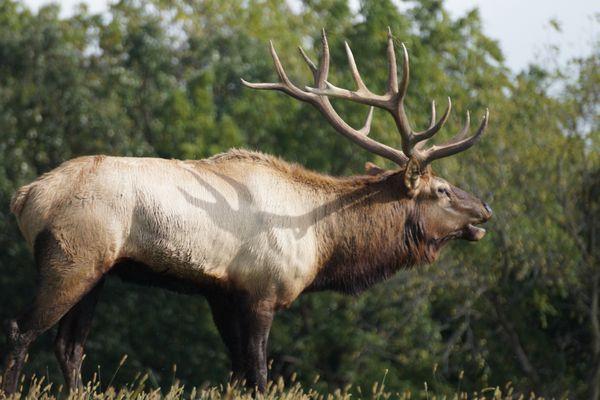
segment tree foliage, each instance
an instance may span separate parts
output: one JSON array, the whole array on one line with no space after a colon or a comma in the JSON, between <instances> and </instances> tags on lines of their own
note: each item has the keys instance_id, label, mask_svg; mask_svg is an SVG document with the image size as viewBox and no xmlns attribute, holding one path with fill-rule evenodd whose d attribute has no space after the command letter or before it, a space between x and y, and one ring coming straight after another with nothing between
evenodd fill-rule
<instances>
[{"instance_id":1,"label":"tree foliage","mask_svg":"<svg viewBox=\"0 0 600 400\"><path fill-rule=\"evenodd\" d=\"M275 78L266 44L271 37L293 80L309 83L309 71L294 50L301 43L317 58L320 27L327 26L332 52L333 82L352 87L341 41L349 40L368 87L383 89L386 78L385 41L387 25L408 47L411 57L411 83L407 108L416 126L426 126L430 98L441 104L451 94L455 111L445 137L458 129L468 108L480 116L488 105L492 114L487 135L473 150L434 165L438 174L486 199L496 211L485 240L477 244L453 243L436 265L403 272L358 298L326 293L308 295L277 317L271 339L272 374L312 381L319 374L322 387L335 388L351 383L367 389L386 374L386 385L393 390L421 388L425 380L439 392L498 385L511 381L518 390L557 396L600 398L600 261L599 257L600 185L599 135L600 45L589 57L573 61L566 70L554 71L536 64L516 75L507 70L498 43L484 34L477 10L453 19L440 0L413 0L398 6L392 1L362 1L356 12L346 0L305 0L301 2L240 0L120 0L104 15L92 15L82 6L72 17L60 18L58 6L44 6L35 14L17 0L0 1L0 291L0 318L12 317L30 300L36 274L32 259L7 208L15 189L72 157L93 153L199 159L236 146L257 149L333 174L358 174L367 160L385 163L336 134L312 108L275 93L259 93L244 89L239 80L270 81ZM107 382L123 354L129 357L116 379L125 381L141 370L149 371L154 385L169 384L174 373L185 382L224 382L229 364L204 300L110 281L103 295L88 346L87 373L97 372ZM48 334L32 349L28 370L57 377ZM376 110L373 136L396 147L401 142L389 118ZM368 111L362 106L335 101L340 113L357 127Z\"/></svg>"}]
</instances>

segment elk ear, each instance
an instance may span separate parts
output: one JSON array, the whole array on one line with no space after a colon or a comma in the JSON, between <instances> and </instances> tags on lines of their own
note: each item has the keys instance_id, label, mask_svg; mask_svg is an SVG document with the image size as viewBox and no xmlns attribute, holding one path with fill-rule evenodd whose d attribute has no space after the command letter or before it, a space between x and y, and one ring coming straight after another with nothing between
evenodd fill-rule
<instances>
[{"instance_id":1,"label":"elk ear","mask_svg":"<svg viewBox=\"0 0 600 400\"><path fill-rule=\"evenodd\" d=\"M413 197L418 194L419 188L421 181L421 177L422 173L421 166L419 162L415 157L411 157L406 167L404 175L404 183L407 189L409 196Z\"/></svg>"},{"instance_id":2,"label":"elk ear","mask_svg":"<svg viewBox=\"0 0 600 400\"><path fill-rule=\"evenodd\" d=\"M382 173L386 171L382 168L381 168L373 163L370 162L366 162L364 167L367 174L373 176L381 174Z\"/></svg>"}]
</instances>

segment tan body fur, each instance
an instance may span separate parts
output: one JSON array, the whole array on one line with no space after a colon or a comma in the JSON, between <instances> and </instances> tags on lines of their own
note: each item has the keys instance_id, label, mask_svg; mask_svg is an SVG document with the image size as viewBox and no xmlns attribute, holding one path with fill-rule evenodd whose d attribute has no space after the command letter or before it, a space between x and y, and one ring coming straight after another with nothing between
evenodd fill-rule
<instances>
[{"instance_id":1,"label":"tan body fur","mask_svg":"<svg viewBox=\"0 0 600 400\"><path fill-rule=\"evenodd\" d=\"M234 151L202 161L193 161L95 156L83 157L68 161L17 192L13 205L21 230L32 248L36 237L44 229L52 230L66 253L83 260L74 263L80 268L89 268L92 275L99 269L105 273L120 259L131 259L145 264L158 272L201 283L209 277L224 285L248 292L255 296L268 297L279 306L285 306L298 296L313 280L325 256L327 239L318 237L324 231L328 213L344 188L351 190L352 186L343 180L322 176L259 153Z\"/></svg>"}]
</instances>

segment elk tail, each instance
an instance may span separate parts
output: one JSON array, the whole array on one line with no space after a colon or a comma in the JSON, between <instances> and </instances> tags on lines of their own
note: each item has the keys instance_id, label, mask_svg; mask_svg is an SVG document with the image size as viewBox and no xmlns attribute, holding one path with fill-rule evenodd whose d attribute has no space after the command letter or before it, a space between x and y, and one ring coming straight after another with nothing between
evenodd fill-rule
<instances>
[{"instance_id":1,"label":"elk tail","mask_svg":"<svg viewBox=\"0 0 600 400\"><path fill-rule=\"evenodd\" d=\"M24 207L29 196L30 190L32 186L31 184L20 187L13 196L10 203L10 210L15 216L19 217Z\"/></svg>"}]
</instances>

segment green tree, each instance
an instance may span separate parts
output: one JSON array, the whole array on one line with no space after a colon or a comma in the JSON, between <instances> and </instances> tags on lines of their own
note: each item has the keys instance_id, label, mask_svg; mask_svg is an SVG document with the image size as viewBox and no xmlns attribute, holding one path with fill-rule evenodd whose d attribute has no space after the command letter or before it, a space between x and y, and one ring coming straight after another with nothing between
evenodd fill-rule
<instances>
[{"instance_id":1,"label":"green tree","mask_svg":"<svg viewBox=\"0 0 600 400\"><path fill-rule=\"evenodd\" d=\"M475 120L489 105L492 117L488 132L473 150L433 165L438 174L488 200L496 212L485 240L475 245L455 242L434 265L400 273L393 279L356 298L327 293L307 295L277 317L271 338L272 375L288 377L296 373L302 382L312 382L316 374L324 390L352 384L366 390L384 377L390 390L419 389L425 380L441 394L460 387L467 390L513 382L516 394L532 390L549 396L599 399L600 363L598 228L598 45L591 56L574 62L567 73L534 65L514 76L506 67L498 43L485 35L477 9L453 19L440 0L417 0L403 3L401 10L391 1L362 1L355 13L346 0L306 0L293 4L279 0L254 1L124 0L112 5L107 15L91 15L83 6L70 18L60 18L58 6L44 6L35 14L19 1L0 1L0 249L0 318L11 317L28 302L34 283L33 261L8 210L10 196L19 187L70 158L88 154L201 158L238 146L261 150L330 174L360 174L365 160L393 166L363 151L339 135L311 107L277 93L256 92L243 88L238 78L265 82L276 79L266 44L271 37L291 78L300 84L310 83L309 70L294 49L300 43L315 60L320 54L320 28L327 27L332 55L332 82L353 88L342 41L348 39L367 85L379 93L386 82L385 38L390 25L396 41L405 43L411 56L411 81L406 109L415 126L427 126L430 99L442 105L451 94L455 111L438 141L459 130L469 108ZM124 353L130 356L115 380L124 383L141 371L150 371L152 385L168 384L173 376L172 363L178 364L177 377L194 384L224 382L229 364L204 300L130 285L110 279L103 294L89 342L85 373L98 372L106 385ZM28 370L59 379L51 349L51 335L47 335L33 348ZM377 110L371 135L380 141L399 147L401 141L390 118ZM355 127L363 123L367 107L335 100L335 108Z\"/></svg>"}]
</instances>

